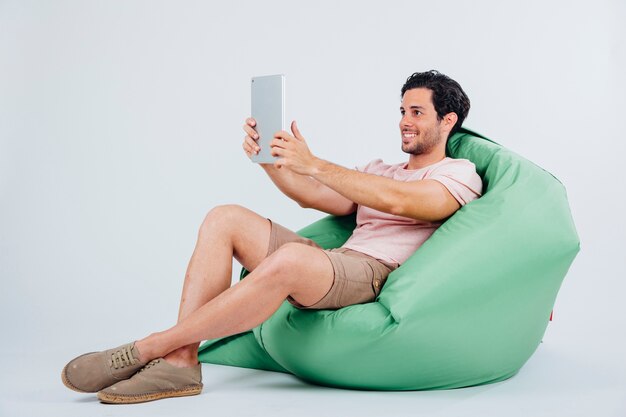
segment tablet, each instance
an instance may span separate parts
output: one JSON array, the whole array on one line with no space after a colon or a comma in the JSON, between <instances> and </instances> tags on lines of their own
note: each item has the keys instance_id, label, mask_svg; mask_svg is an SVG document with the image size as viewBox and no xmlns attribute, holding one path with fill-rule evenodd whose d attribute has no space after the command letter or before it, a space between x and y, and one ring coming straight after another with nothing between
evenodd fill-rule
<instances>
[{"instance_id":1,"label":"tablet","mask_svg":"<svg viewBox=\"0 0 626 417\"><path fill-rule=\"evenodd\" d=\"M279 158L271 155L270 144L275 133L281 130L285 130L285 76L281 74L275 75L253 77L251 81L251 115L256 121L256 130L259 136L257 142L260 148L259 153L251 156L252 162L259 163L273 163Z\"/></svg>"}]
</instances>

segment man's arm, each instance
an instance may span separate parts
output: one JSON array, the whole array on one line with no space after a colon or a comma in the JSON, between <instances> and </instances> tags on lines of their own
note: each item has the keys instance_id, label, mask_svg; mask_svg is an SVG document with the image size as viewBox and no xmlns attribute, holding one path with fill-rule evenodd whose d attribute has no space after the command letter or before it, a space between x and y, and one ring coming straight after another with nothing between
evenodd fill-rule
<instances>
[{"instance_id":1,"label":"man's arm","mask_svg":"<svg viewBox=\"0 0 626 417\"><path fill-rule=\"evenodd\" d=\"M314 179L308 176L297 174L289 170L276 168L273 164L260 164L264 170L273 182L285 195L299 204L302 208L313 208L330 214L339 215L346 215L352 213L356 210L356 204L350 200ZM254 128L256 121L252 118L248 118L244 126L244 131L248 134L244 139L243 148L249 158L254 153L258 152L258 145L256 142L258 135Z\"/></svg>"},{"instance_id":2,"label":"man's arm","mask_svg":"<svg viewBox=\"0 0 626 417\"><path fill-rule=\"evenodd\" d=\"M349 199L359 204L384 212L404 217L430 221L439 221L447 218L460 208L460 205L444 185L438 181L429 179L416 181L403 182L380 176L354 171L317 158L310 171L312 177Z\"/></svg>"},{"instance_id":3,"label":"man's arm","mask_svg":"<svg viewBox=\"0 0 626 417\"><path fill-rule=\"evenodd\" d=\"M293 136L283 131L277 133L272 143L272 154L281 158L273 164L278 168L284 167L297 174L309 176L351 201L357 204L365 206L384 212L400 216L429 221L438 221L448 218L461 206L444 185L435 180L425 180L405 182L348 169L318 158L311 154L305 141L294 122L292 126Z\"/></svg>"},{"instance_id":4,"label":"man's arm","mask_svg":"<svg viewBox=\"0 0 626 417\"><path fill-rule=\"evenodd\" d=\"M270 164L260 164L277 187L287 196L298 203L302 208L313 208L331 214L340 216L353 213L356 209L356 204L352 201L316 180L308 176L296 174L291 171L283 169L279 169Z\"/></svg>"}]
</instances>

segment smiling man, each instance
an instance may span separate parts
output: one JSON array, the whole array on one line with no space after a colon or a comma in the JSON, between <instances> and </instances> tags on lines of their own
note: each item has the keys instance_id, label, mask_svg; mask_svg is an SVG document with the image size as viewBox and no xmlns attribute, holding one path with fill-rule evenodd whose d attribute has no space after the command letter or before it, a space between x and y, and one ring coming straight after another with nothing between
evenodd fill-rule
<instances>
[{"instance_id":1,"label":"smiling man","mask_svg":"<svg viewBox=\"0 0 626 417\"><path fill-rule=\"evenodd\" d=\"M216 207L209 212L201 225L197 242L186 273L177 324L169 329L112 349L80 356L69 362L62 372L62 381L68 387L79 392L97 392L100 401L110 403L135 403L170 397L200 394L203 380L197 352L200 341L232 335L254 328L271 316L285 300L302 309L336 309L355 304L375 301L390 273L404 263L442 223L463 205L481 196L482 183L471 161L445 157L447 138L460 127L469 110L469 99L457 82L436 71L411 74L402 88L400 131L403 151L409 155L408 161L389 165L378 159L354 170L320 159L311 153L295 122L291 126L291 132L277 132L272 143L272 154L280 158L273 164L262 164L263 168L279 189L301 206L337 215L357 214L357 226L348 241L340 248L324 250L313 242L243 207L232 205ZM243 147L248 157L259 151L254 119L246 119ZM232 257L252 273L231 288Z\"/></svg>"}]
</instances>

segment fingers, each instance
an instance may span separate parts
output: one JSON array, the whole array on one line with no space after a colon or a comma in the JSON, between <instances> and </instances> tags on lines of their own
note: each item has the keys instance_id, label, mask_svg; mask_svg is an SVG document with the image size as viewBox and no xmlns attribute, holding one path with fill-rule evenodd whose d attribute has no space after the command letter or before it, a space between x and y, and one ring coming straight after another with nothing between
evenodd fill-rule
<instances>
[{"instance_id":1,"label":"fingers","mask_svg":"<svg viewBox=\"0 0 626 417\"><path fill-rule=\"evenodd\" d=\"M247 118L243 126L243 129L246 134L244 138L244 142L242 143L242 147L249 158L250 158L254 155L259 153L260 149L257 143L259 136L254 127L256 123L255 119L251 118Z\"/></svg>"},{"instance_id":2,"label":"fingers","mask_svg":"<svg viewBox=\"0 0 626 417\"><path fill-rule=\"evenodd\" d=\"M299 130L297 126L297 124L295 120L291 122L291 129L293 134L297 139L304 140L304 139Z\"/></svg>"},{"instance_id":3,"label":"fingers","mask_svg":"<svg viewBox=\"0 0 626 417\"><path fill-rule=\"evenodd\" d=\"M288 140L293 139L293 136L288 133L289 132L284 131L280 130L282 131L279 131L274 134L274 138L279 139L281 139L285 141L290 141Z\"/></svg>"},{"instance_id":4,"label":"fingers","mask_svg":"<svg viewBox=\"0 0 626 417\"><path fill-rule=\"evenodd\" d=\"M255 129L247 124L244 124L243 127L244 132L249 136L255 139L258 139L258 134Z\"/></svg>"},{"instance_id":5,"label":"fingers","mask_svg":"<svg viewBox=\"0 0 626 417\"><path fill-rule=\"evenodd\" d=\"M286 157L285 151L289 152L290 147L289 142L296 140L304 141L295 121L293 121L291 125L291 129L294 136L285 131L279 131L274 134L274 138L270 144L271 149L270 150L272 156L279 157ZM257 142L259 138L259 136L255 128L256 124L256 120L251 117L246 119L243 128L246 135L242 144L245 153L250 158L260 152L260 148ZM284 166L284 158L273 163L278 168Z\"/></svg>"},{"instance_id":6,"label":"fingers","mask_svg":"<svg viewBox=\"0 0 626 417\"><path fill-rule=\"evenodd\" d=\"M270 147L275 148L273 147L282 148L286 148L287 145L285 140L280 139L276 138L271 141L270 143Z\"/></svg>"},{"instance_id":7,"label":"fingers","mask_svg":"<svg viewBox=\"0 0 626 417\"><path fill-rule=\"evenodd\" d=\"M248 136L246 136L242 145L242 146L244 150L248 155L249 156L254 154L258 154L260 152L260 148L257 142L253 139Z\"/></svg>"},{"instance_id":8,"label":"fingers","mask_svg":"<svg viewBox=\"0 0 626 417\"><path fill-rule=\"evenodd\" d=\"M279 146L272 144L270 151L270 154L275 157L285 156L285 149ZM282 142L283 141L277 140L274 141Z\"/></svg>"},{"instance_id":9,"label":"fingers","mask_svg":"<svg viewBox=\"0 0 626 417\"><path fill-rule=\"evenodd\" d=\"M248 136L246 136L242 145L242 147L248 157L252 157L251 156L259 153L260 149L258 145L255 140L254 140Z\"/></svg>"}]
</instances>

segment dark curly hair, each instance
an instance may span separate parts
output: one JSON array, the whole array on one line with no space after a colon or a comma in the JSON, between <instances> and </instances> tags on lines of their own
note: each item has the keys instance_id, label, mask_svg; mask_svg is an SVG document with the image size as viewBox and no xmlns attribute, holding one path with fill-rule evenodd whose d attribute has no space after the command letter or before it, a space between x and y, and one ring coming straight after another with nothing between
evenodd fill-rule
<instances>
[{"instance_id":1,"label":"dark curly hair","mask_svg":"<svg viewBox=\"0 0 626 417\"><path fill-rule=\"evenodd\" d=\"M426 88L432 90L432 99L434 107L437 113L438 120L440 120L447 114L451 112L456 113L458 119L450 133L450 136L459 130L469 111L470 107L470 100L459 84L455 81L447 76L435 70L431 70L426 72L414 72L406 81L401 90L401 96L402 98L407 90L418 88Z\"/></svg>"}]
</instances>

